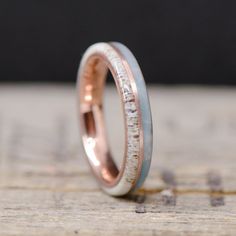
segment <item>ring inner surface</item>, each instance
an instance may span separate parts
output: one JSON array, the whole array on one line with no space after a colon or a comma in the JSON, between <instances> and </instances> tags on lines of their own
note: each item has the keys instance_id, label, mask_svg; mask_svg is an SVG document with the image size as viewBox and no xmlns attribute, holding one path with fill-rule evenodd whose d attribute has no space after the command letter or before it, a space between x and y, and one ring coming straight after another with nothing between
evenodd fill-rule
<instances>
[{"instance_id":1,"label":"ring inner surface","mask_svg":"<svg viewBox=\"0 0 236 236\"><path fill-rule=\"evenodd\" d=\"M89 58L81 75L80 82L80 104L81 120L83 129L82 131L83 139L85 150L92 168L95 174L103 183L108 185L113 183L117 180L119 175L119 171L112 157L111 153L109 149L105 125L104 113L103 108L103 98L104 90L108 69L108 67L99 56L93 56Z\"/></svg>"}]
</instances>

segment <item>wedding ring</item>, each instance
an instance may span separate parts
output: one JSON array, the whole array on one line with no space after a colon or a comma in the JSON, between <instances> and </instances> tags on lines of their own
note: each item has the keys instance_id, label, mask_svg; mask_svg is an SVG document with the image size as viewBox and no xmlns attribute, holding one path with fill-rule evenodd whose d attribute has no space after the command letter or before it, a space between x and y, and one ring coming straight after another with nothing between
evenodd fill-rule
<instances>
[{"instance_id":1,"label":"wedding ring","mask_svg":"<svg viewBox=\"0 0 236 236\"><path fill-rule=\"evenodd\" d=\"M152 131L152 121L149 100L143 76L139 66L135 58L128 48L120 43L113 42L109 43L96 43L88 48L82 58L79 69L77 79L78 102L80 123L80 130L84 149L93 173L104 191L113 196L120 196L125 195L141 187L149 171L152 153L152 142L153 138ZM120 168L117 167L111 155L108 144L105 125L103 109L103 94L108 70L110 70L115 82L120 97L123 110L125 126L125 146L123 162Z\"/></svg>"}]
</instances>

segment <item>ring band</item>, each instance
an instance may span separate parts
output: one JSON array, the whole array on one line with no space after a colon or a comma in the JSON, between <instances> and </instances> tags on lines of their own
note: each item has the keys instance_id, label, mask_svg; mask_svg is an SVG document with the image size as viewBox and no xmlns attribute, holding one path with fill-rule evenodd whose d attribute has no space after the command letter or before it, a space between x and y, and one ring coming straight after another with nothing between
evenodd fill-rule
<instances>
[{"instance_id":1,"label":"ring band","mask_svg":"<svg viewBox=\"0 0 236 236\"><path fill-rule=\"evenodd\" d=\"M77 80L78 101L80 122L80 128L84 149L93 173L104 191L113 196L121 196L126 194L141 187L148 173L150 165L152 153L152 142L153 138L151 113L148 95L142 73L135 58L128 48L121 43L113 42L111 43L97 43L89 47L83 56L80 65ZM108 69L110 71L115 81L116 86L121 99L123 109L125 126L125 144L124 157L120 171L117 167L112 158L108 145L106 134L103 110L103 93Z\"/></svg>"}]
</instances>

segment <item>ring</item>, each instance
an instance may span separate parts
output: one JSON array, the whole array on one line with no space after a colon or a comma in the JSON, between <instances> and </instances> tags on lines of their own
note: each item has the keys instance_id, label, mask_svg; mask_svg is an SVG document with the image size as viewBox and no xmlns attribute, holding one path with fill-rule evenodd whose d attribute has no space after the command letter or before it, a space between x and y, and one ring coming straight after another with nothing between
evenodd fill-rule
<instances>
[{"instance_id":1,"label":"ring","mask_svg":"<svg viewBox=\"0 0 236 236\"><path fill-rule=\"evenodd\" d=\"M149 171L151 161L153 136L152 131L152 120L149 100L143 76L139 66L135 58L128 48L120 43L112 42L110 43L97 43L89 47L84 54L80 64L77 79L78 102L80 123L80 130L84 149L93 173L104 191L113 196L122 196L134 191L141 187ZM125 127L125 147L123 161L120 170L116 165L111 155L108 145L103 110L103 93L108 69L110 71L115 81L116 86L121 99L124 117Z\"/></svg>"}]
</instances>

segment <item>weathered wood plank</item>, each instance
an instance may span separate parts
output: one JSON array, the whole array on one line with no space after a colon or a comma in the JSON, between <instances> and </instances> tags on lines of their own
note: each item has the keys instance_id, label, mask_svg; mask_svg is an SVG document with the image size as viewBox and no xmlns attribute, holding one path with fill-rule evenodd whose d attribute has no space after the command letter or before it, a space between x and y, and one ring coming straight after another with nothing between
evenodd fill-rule
<instances>
[{"instance_id":1,"label":"weathered wood plank","mask_svg":"<svg viewBox=\"0 0 236 236\"><path fill-rule=\"evenodd\" d=\"M26 86L22 87L2 86L0 90L0 235L143 235L235 235L236 229L236 94L234 89L188 88L170 88L158 87L150 88L154 127L154 153L150 174L142 190L135 195L124 198L114 198L102 193L91 175L86 162L83 157L77 125L74 88L66 86ZM122 157L122 123L118 100L114 89L110 87L107 91L106 107L111 140L111 146L118 163Z\"/></svg>"}]
</instances>

